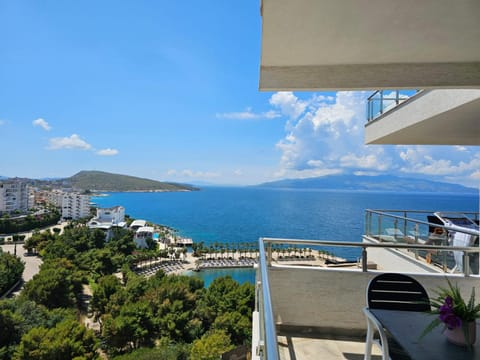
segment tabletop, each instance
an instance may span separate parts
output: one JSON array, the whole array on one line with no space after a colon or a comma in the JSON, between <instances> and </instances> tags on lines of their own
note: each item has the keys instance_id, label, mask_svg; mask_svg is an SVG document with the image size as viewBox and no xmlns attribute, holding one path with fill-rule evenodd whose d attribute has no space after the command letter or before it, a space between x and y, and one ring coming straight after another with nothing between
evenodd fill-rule
<instances>
[{"instance_id":1,"label":"tabletop","mask_svg":"<svg viewBox=\"0 0 480 360\"><path fill-rule=\"evenodd\" d=\"M419 338L423 331L436 315L418 312L370 309L371 313L377 318L392 336L402 347L412 359L419 360L439 360L443 359L454 360L476 360L480 359L480 340L478 337L480 334L480 323L477 322L477 340L473 348L464 347L452 344L447 339L442 333L443 328L442 324L437 327L420 340Z\"/></svg>"}]
</instances>

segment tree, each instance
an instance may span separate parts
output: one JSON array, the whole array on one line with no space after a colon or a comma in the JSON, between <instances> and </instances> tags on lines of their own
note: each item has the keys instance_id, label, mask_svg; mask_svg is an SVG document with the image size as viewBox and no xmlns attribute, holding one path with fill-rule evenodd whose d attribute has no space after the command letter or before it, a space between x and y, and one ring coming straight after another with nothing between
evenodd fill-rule
<instances>
[{"instance_id":1,"label":"tree","mask_svg":"<svg viewBox=\"0 0 480 360\"><path fill-rule=\"evenodd\" d=\"M101 315L105 314L105 308L109 301L111 296L117 292L121 287L120 280L116 276L112 275L101 277L98 281L97 287L95 288L90 304L91 309L94 314L95 321L97 321Z\"/></svg>"},{"instance_id":2,"label":"tree","mask_svg":"<svg viewBox=\"0 0 480 360\"><path fill-rule=\"evenodd\" d=\"M231 350L235 347L230 343L230 337L222 330L214 330L214 331L204 334L201 339L194 341L191 349L190 356L190 360L216 360L220 359L221 355L226 352Z\"/></svg>"},{"instance_id":3,"label":"tree","mask_svg":"<svg viewBox=\"0 0 480 360\"><path fill-rule=\"evenodd\" d=\"M0 248L0 295L2 295L14 285L18 281L21 279L25 266L23 261L19 258L9 253L4 253Z\"/></svg>"},{"instance_id":4,"label":"tree","mask_svg":"<svg viewBox=\"0 0 480 360\"><path fill-rule=\"evenodd\" d=\"M133 240L133 232L123 229L115 228L112 238L111 237L106 246L110 248L113 252L122 254L126 256L131 255L136 248L136 246Z\"/></svg>"},{"instance_id":5,"label":"tree","mask_svg":"<svg viewBox=\"0 0 480 360\"><path fill-rule=\"evenodd\" d=\"M35 327L23 336L15 354L15 358L19 360L49 360L54 359L59 360L86 359L84 360L98 359L98 354L96 353L97 341L92 330L88 330L74 319L67 319L58 324L53 328L49 329L42 327Z\"/></svg>"},{"instance_id":6,"label":"tree","mask_svg":"<svg viewBox=\"0 0 480 360\"><path fill-rule=\"evenodd\" d=\"M249 317L243 315L236 311L219 314L215 320L213 324L213 329L220 329L224 330L228 334L230 334L232 343L236 345L241 345L246 342L250 341L252 336L251 329L252 326Z\"/></svg>"},{"instance_id":7,"label":"tree","mask_svg":"<svg viewBox=\"0 0 480 360\"><path fill-rule=\"evenodd\" d=\"M24 247L28 252L32 252L33 248L34 250L35 248L36 252L40 252L46 247L49 242L54 240L55 239L54 235L49 232L50 231L45 231L41 232L35 231L25 242Z\"/></svg>"},{"instance_id":8,"label":"tree","mask_svg":"<svg viewBox=\"0 0 480 360\"><path fill-rule=\"evenodd\" d=\"M254 288L251 284L245 283L240 285L229 276L215 279L210 285L203 294L197 305L197 311L204 322L206 329L211 327L224 330L231 334L231 339L234 344L242 344L250 339L250 331L251 315L254 302ZM245 325L248 329L244 330Z\"/></svg>"},{"instance_id":9,"label":"tree","mask_svg":"<svg viewBox=\"0 0 480 360\"><path fill-rule=\"evenodd\" d=\"M16 343L20 340L21 335L21 331L22 317L14 313L8 309L0 310L0 328L1 332L0 341L0 348L6 347L12 345Z\"/></svg>"},{"instance_id":10,"label":"tree","mask_svg":"<svg viewBox=\"0 0 480 360\"><path fill-rule=\"evenodd\" d=\"M33 277L33 279L26 283L25 288L21 295L29 299L43 305L50 309L58 307L70 307L75 305L75 293L79 293L79 289L81 285L75 277L74 270L71 262L65 259L56 259L45 262L40 268L40 272Z\"/></svg>"},{"instance_id":11,"label":"tree","mask_svg":"<svg viewBox=\"0 0 480 360\"><path fill-rule=\"evenodd\" d=\"M154 317L147 302L138 302L136 303L130 303L123 306L119 316L114 317L110 315L105 315L103 319L102 337L110 351L114 353L137 349L142 346L148 346L152 344L156 336L154 329Z\"/></svg>"},{"instance_id":12,"label":"tree","mask_svg":"<svg viewBox=\"0 0 480 360\"><path fill-rule=\"evenodd\" d=\"M161 344L156 348L142 348L125 355L118 356L113 359L117 360L182 360L187 360L190 352L190 346L187 344L166 343L165 345Z\"/></svg>"}]
</instances>

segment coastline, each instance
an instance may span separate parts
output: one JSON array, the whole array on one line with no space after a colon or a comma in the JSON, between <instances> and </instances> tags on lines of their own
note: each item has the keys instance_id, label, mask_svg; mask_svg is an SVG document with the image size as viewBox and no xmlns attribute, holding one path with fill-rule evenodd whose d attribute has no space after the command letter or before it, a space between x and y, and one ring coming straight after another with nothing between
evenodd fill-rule
<instances>
[{"instance_id":1,"label":"coastline","mask_svg":"<svg viewBox=\"0 0 480 360\"><path fill-rule=\"evenodd\" d=\"M194 272L224 269L242 269L254 268L258 261L256 257L241 257L237 254L229 258L216 258L202 259L194 257L192 253L187 253L184 259L171 260L169 259L162 259L151 261L146 264L135 269L135 273L149 277L154 275L157 271L162 270L167 274L184 275L188 272ZM357 262L349 262L343 258L324 254L302 258L293 257L287 258L272 257L273 263L279 265L302 266L337 267L358 267Z\"/></svg>"},{"instance_id":2,"label":"coastline","mask_svg":"<svg viewBox=\"0 0 480 360\"><path fill-rule=\"evenodd\" d=\"M109 196L111 195L107 193L152 193L173 192L186 192L201 191L199 190L201 189L198 188L194 189L181 189L175 190L161 189L139 190L92 190L92 197L104 197Z\"/></svg>"}]
</instances>

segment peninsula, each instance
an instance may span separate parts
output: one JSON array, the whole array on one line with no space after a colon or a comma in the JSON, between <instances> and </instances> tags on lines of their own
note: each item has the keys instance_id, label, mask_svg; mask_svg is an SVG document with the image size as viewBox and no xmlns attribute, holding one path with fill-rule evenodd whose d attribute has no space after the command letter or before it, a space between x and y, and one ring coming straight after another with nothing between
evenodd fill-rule
<instances>
[{"instance_id":1,"label":"peninsula","mask_svg":"<svg viewBox=\"0 0 480 360\"><path fill-rule=\"evenodd\" d=\"M100 171L81 171L69 178L50 180L49 183L56 187L61 186L66 186L85 191L87 190L94 191L124 192L173 191L194 191L199 189L190 185L168 182L162 182L154 180L127 175L117 174Z\"/></svg>"}]
</instances>

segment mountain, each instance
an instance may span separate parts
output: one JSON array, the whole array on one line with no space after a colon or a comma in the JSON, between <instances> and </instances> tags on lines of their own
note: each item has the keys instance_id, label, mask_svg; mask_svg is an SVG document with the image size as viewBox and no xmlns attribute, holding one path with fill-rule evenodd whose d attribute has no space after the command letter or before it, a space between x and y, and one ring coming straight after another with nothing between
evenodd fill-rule
<instances>
[{"instance_id":1,"label":"mountain","mask_svg":"<svg viewBox=\"0 0 480 360\"><path fill-rule=\"evenodd\" d=\"M180 191L191 191L199 189L189 185L166 182L161 182L153 180L131 176L110 173L99 171L81 171L71 177L54 181L51 183L61 183L62 186L70 186L77 189L96 191Z\"/></svg>"},{"instance_id":2,"label":"mountain","mask_svg":"<svg viewBox=\"0 0 480 360\"><path fill-rule=\"evenodd\" d=\"M397 177L390 175L368 176L344 175L329 175L329 176L299 179L288 179L264 183L256 186L260 187L273 188L310 189L354 190L373 191L415 192L453 192L470 193L479 192L474 188L469 188L461 185L442 182L431 181L422 179Z\"/></svg>"}]
</instances>

